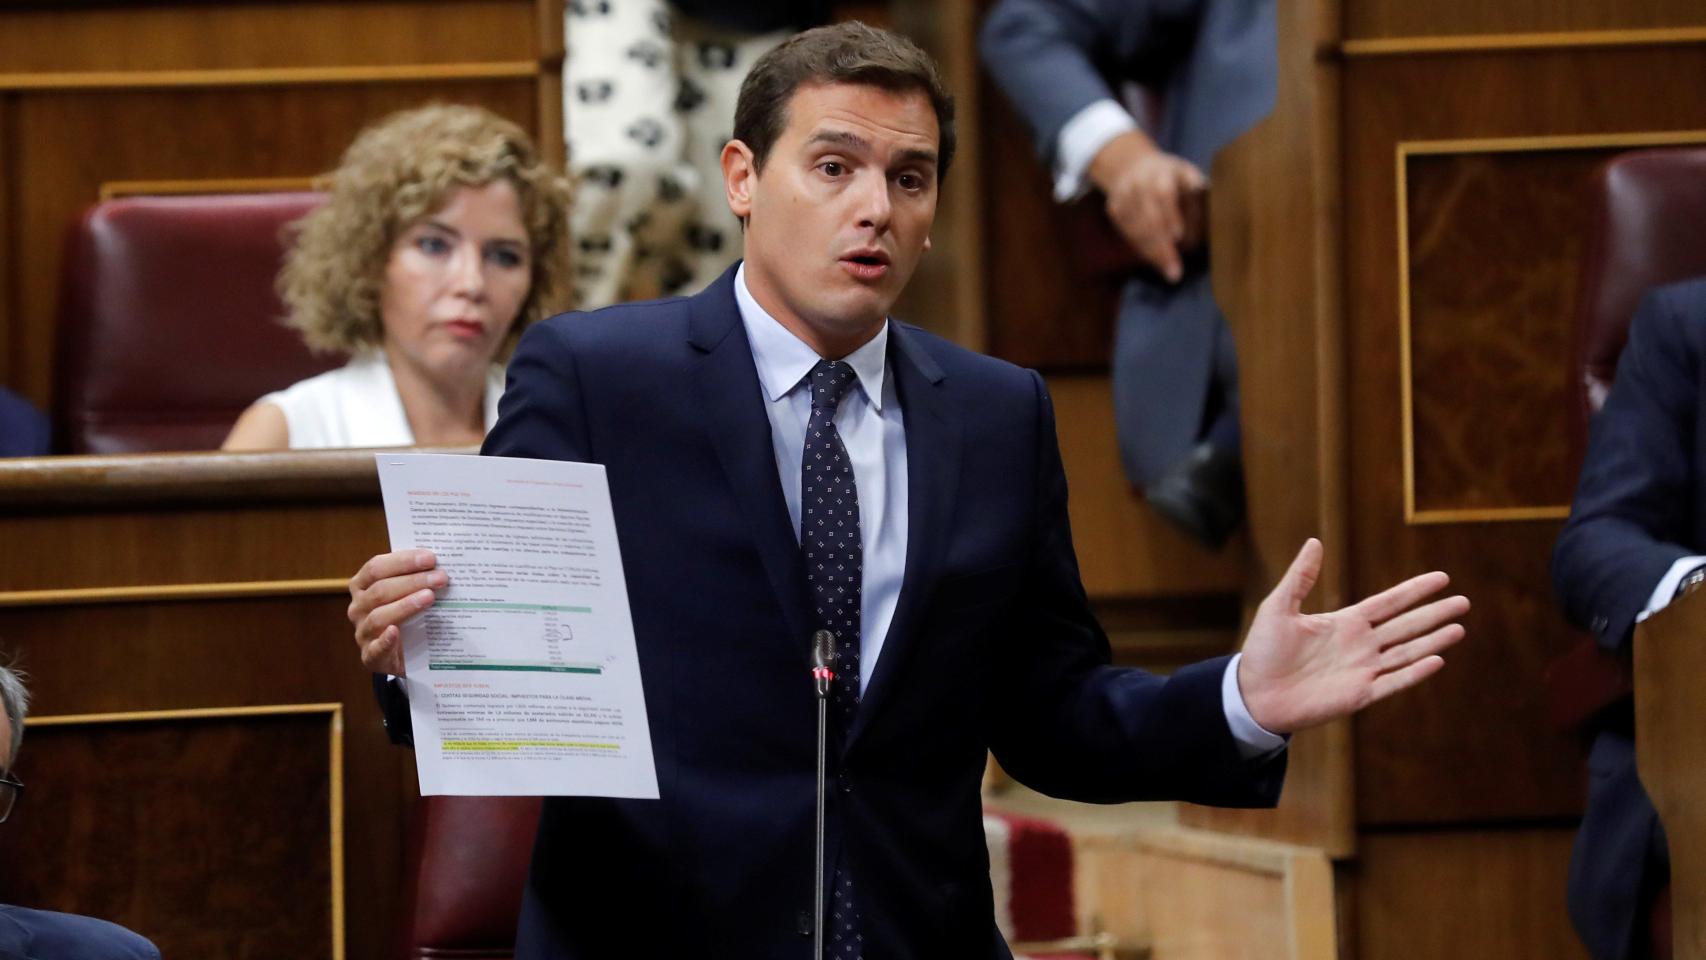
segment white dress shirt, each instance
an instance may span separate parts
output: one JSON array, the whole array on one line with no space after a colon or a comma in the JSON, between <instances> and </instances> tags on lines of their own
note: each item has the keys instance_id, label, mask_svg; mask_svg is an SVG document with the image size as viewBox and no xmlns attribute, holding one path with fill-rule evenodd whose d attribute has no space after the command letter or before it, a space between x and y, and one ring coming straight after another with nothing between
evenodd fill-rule
<instances>
[{"instance_id":1,"label":"white dress shirt","mask_svg":"<svg viewBox=\"0 0 1706 960\"><path fill-rule=\"evenodd\" d=\"M1675 561L1658 583L1649 598L1646 606L1636 617L1637 624L1643 622L1653 614L1667 606L1674 598L1682 580L1691 572L1706 564L1706 556L1687 556Z\"/></svg>"},{"instance_id":2,"label":"white dress shirt","mask_svg":"<svg viewBox=\"0 0 1706 960\"><path fill-rule=\"evenodd\" d=\"M861 692L867 688L894 614L904 572L908 531L907 457L903 416L886 362L889 325L886 321L873 338L843 359L856 372L857 388L846 391L833 418L851 460L858 493L862 537ZM810 388L804 379L821 357L756 303L746 283L743 263L735 277L735 296L752 352L771 429L774 454L793 529L799 537L801 472L805 430L810 417ZM1246 757L1260 756L1284 746L1285 739L1261 728L1249 714L1235 679L1241 654L1231 660L1222 683L1223 706L1232 731Z\"/></svg>"},{"instance_id":3,"label":"white dress shirt","mask_svg":"<svg viewBox=\"0 0 1706 960\"><path fill-rule=\"evenodd\" d=\"M1087 191L1086 177L1091 161L1109 141L1122 134L1139 128L1136 118L1116 101L1110 98L1094 102L1080 110L1062 127L1056 142L1054 173L1054 195L1056 200L1065 203L1077 198Z\"/></svg>"}]
</instances>

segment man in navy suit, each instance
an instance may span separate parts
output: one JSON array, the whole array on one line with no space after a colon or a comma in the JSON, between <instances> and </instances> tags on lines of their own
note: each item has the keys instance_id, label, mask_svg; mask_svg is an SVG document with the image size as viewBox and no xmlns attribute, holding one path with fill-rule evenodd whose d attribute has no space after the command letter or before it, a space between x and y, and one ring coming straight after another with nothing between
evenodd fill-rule
<instances>
[{"instance_id":1,"label":"man in navy suit","mask_svg":"<svg viewBox=\"0 0 1706 960\"><path fill-rule=\"evenodd\" d=\"M1571 623L1591 631L1604 649L1626 658L1635 623L1706 581L1706 448L1699 443L1706 380L1706 278L1650 291L1637 311L1606 403L1595 419L1571 514L1554 550L1552 571L1556 592ZM1668 882L1669 865L1663 830L1636 773L1631 704L1625 701L1605 717L1591 749L1589 798L1571 862L1568 901L1573 922L1596 960L1649 956L1647 916L1656 895Z\"/></svg>"},{"instance_id":2,"label":"man in navy suit","mask_svg":"<svg viewBox=\"0 0 1706 960\"><path fill-rule=\"evenodd\" d=\"M0 904L0 960L160 960L160 952L146 939L116 924L90 917ZM11 767L20 746L28 703L27 691L17 673L0 664L0 822L7 820L22 786L11 776ZM8 864L6 869L17 869L16 865Z\"/></svg>"},{"instance_id":3,"label":"man in navy suit","mask_svg":"<svg viewBox=\"0 0 1706 960\"><path fill-rule=\"evenodd\" d=\"M722 161L727 201L746 227L746 260L698 295L549 319L524 335L486 454L594 461L608 468L660 784L659 801L547 798L518 931L518 957L806 957L810 949L816 716L808 666L813 631L834 631L840 668L831 741L828 852L834 957L1008 957L995 924L978 789L989 749L1016 778L1051 793L1095 802L1171 797L1218 804L1272 804L1283 776L1283 734L1342 715L1432 674L1440 651L1461 637L1462 597L1430 601L1447 577L1428 573L1336 614L1302 615L1322 554L1312 539L1256 617L1242 655L1188 667L1167 678L1110 666L1107 640L1091 616L1074 558L1050 400L1037 374L965 350L887 316L929 243L939 186L954 154L953 105L930 59L909 41L858 23L801 33L760 60L745 83ZM399 624L427 607L451 576L424 550L375 556L352 580L350 615L366 666L400 674ZM381 686L395 733L406 718L394 683Z\"/></svg>"},{"instance_id":4,"label":"man in navy suit","mask_svg":"<svg viewBox=\"0 0 1706 960\"><path fill-rule=\"evenodd\" d=\"M1057 200L1071 200L1093 187L1103 194L1108 217L1145 267L1130 276L1120 298L1112 363L1115 410L1121 453L1128 475L1157 511L1209 546L1221 546L1243 517L1243 500L1236 362L1233 340L1211 290L1206 238L1207 172L1216 152L1271 111L1276 86L1277 36L1274 0L1002 0L992 9L979 38L984 63L1035 135L1039 155L1052 169Z\"/></svg>"}]
</instances>

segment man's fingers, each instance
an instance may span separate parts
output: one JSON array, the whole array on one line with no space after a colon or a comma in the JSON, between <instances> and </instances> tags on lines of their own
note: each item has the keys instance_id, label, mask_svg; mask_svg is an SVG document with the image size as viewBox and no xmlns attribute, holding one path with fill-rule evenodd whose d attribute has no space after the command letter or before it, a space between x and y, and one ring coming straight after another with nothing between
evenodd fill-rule
<instances>
[{"instance_id":1,"label":"man's fingers","mask_svg":"<svg viewBox=\"0 0 1706 960\"><path fill-rule=\"evenodd\" d=\"M436 558L429 550L418 549L391 552L371 557L348 583L352 596L382 580L393 577L432 569L436 564Z\"/></svg>"},{"instance_id":2,"label":"man's fingers","mask_svg":"<svg viewBox=\"0 0 1706 960\"><path fill-rule=\"evenodd\" d=\"M352 601L348 609L348 617L353 622L359 622L374 610L422 589L440 589L448 584L448 575L443 571L436 568L422 572L387 577L352 595Z\"/></svg>"},{"instance_id":3,"label":"man's fingers","mask_svg":"<svg viewBox=\"0 0 1706 960\"><path fill-rule=\"evenodd\" d=\"M404 669L400 646L400 629L394 626L387 628L375 641L363 648L361 655L362 662L371 672L386 673L398 676L404 676Z\"/></svg>"},{"instance_id":4,"label":"man's fingers","mask_svg":"<svg viewBox=\"0 0 1706 960\"><path fill-rule=\"evenodd\" d=\"M1123 231L1141 258L1153 266L1170 282L1176 282L1182 274L1182 265L1176 244L1166 233L1164 228L1153 226L1135 232L1129 229Z\"/></svg>"},{"instance_id":5,"label":"man's fingers","mask_svg":"<svg viewBox=\"0 0 1706 960\"><path fill-rule=\"evenodd\" d=\"M1399 670L1384 674L1376 678L1372 686L1371 702L1378 701L1417 684L1438 671L1444 666L1444 659L1435 655L1422 658Z\"/></svg>"},{"instance_id":6,"label":"man's fingers","mask_svg":"<svg viewBox=\"0 0 1706 960\"><path fill-rule=\"evenodd\" d=\"M1169 243L1176 246L1182 238L1184 221L1180 207L1180 195L1176 178L1170 169L1160 177L1146 193L1147 202L1151 205L1152 215Z\"/></svg>"},{"instance_id":7,"label":"man's fingers","mask_svg":"<svg viewBox=\"0 0 1706 960\"><path fill-rule=\"evenodd\" d=\"M1443 571L1431 571L1411 578L1357 603L1350 610L1372 623L1380 623L1413 606L1425 598L1442 590L1451 580Z\"/></svg>"},{"instance_id":8,"label":"man's fingers","mask_svg":"<svg viewBox=\"0 0 1706 960\"><path fill-rule=\"evenodd\" d=\"M1204 191L1207 186L1207 179L1200 169L1188 161L1180 160L1176 167L1178 183L1181 193L1194 193Z\"/></svg>"},{"instance_id":9,"label":"man's fingers","mask_svg":"<svg viewBox=\"0 0 1706 960\"><path fill-rule=\"evenodd\" d=\"M1379 659L1379 670L1384 673L1400 670L1421 659L1438 654L1461 640L1465 635L1465 629L1459 624L1451 623L1408 641L1394 645L1383 652Z\"/></svg>"},{"instance_id":10,"label":"man's fingers","mask_svg":"<svg viewBox=\"0 0 1706 960\"><path fill-rule=\"evenodd\" d=\"M1301 607L1319 578L1324 552L1323 544L1317 539L1312 537L1307 539L1273 593L1281 598L1287 612L1294 615L1301 613Z\"/></svg>"},{"instance_id":11,"label":"man's fingers","mask_svg":"<svg viewBox=\"0 0 1706 960\"><path fill-rule=\"evenodd\" d=\"M1376 638L1379 648L1385 648L1407 641L1465 615L1471 607L1468 598L1461 595L1454 595L1425 604L1393 617L1380 625L1376 631Z\"/></svg>"},{"instance_id":12,"label":"man's fingers","mask_svg":"<svg viewBox=\"0 0 1706 960\"><path fill-rule=\"evenodd\" d=\"M372 610L356 625L355 639L365 652L368 646L392 627L398 626L421 611L431 606L436 597L431 589L421 589Z\"/></svg>"}]
</instances>

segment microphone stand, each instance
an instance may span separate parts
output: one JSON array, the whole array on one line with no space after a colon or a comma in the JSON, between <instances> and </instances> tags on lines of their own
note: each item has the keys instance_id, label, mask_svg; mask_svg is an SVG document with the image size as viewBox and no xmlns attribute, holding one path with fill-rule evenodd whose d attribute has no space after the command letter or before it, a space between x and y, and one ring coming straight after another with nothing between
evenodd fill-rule
<instances>
[{"instance_id":1,"label":"microphone stand","mask_svg":"<svg viewBox=\"0 0 1706 960\"><path fill-rule=\"evenodd\" d=\"M835 675L831 668L834 638L830 631L821 629L813 633L812 672L817 701L816 814L814 877L814 957L818 960L824 959L825 873L827 710L830 690Z\"/></svg>"}]
</instances>

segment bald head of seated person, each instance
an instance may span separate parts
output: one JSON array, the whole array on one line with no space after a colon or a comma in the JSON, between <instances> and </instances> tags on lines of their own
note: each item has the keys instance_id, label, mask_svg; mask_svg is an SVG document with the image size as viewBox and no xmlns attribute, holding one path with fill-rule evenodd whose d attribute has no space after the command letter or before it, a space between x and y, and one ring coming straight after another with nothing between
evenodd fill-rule
<instances>
[{"instance_id":1,"label":"bald head of seated person","mask_svg":"<svg viewBox=\"0 0 1706 960\"><path fill-rule=\"evenodd\" d=\"M744 222L746 259L697 295L553 317L529 330L515 353L501 415L483 453L603 463L609 476L661 799L546 798L516 941L518 957L807 957L816 895L831 902L830 956L1007 958L996 921L978 790L989 750L1016 779L1053 795L1095 801L1176 798L1226 805L1273 804L1283 779L1285 734L1339 717L1430 676L1460 636L1464 597L1435 599L1448 577L1429 572L1337 613L1302 613L1323 556L1311 539L1256 616L1242 652L1160 676L1114 665L1077 573L1050 397L1037 373L969 351L889 316L930 243L940 189L955 152L953 103L932 60L905 38L852 22L802 32L760 59L744 82L721 167L728 206ZM363 665L400 675L400 627L457 590L458 570L422 548L376 555L352 578L349 613ZM816 705L808 684L816 631L834 637L825 885L814 890ZM406 736L409 679L379 685L392 735ZM637 938L629 921L637 906L669 917Z\"/></svg>"},{"instance_id":2,"label":"bald head of seated person","mask_svg":"<svg viewBox=\"0 0 1706 960\"><path fill-rule=\"evenodd\" d=\"M566 183L540 160L531 139L516 125L479 107L435 105L394 114L361 133L327 181L328 200L301 221L278 283L289 317L312 349L351 356L348 365L262 397L243 413L222 446L228 450L478 444L494 421L504 381L501 365L525 326L559 308L566 281Z\"/></svg>"},{"instance_id":3,"label":"bald head of seated person","mask_svg":"<svg viewBox=\"0 0 1706 960\"><path fill-rule=\"evenodd\" d=\"M160 953L148 940L119 925L90 917L0 904L0 960L160 960ZM12 767L21 745L24 721L28 708L28 694L18 673L0 664L0 824L7 824L24 787L12 776ZM28 869L28 865L8 861L7 871Z\"/></svg>"}]
</instances>

